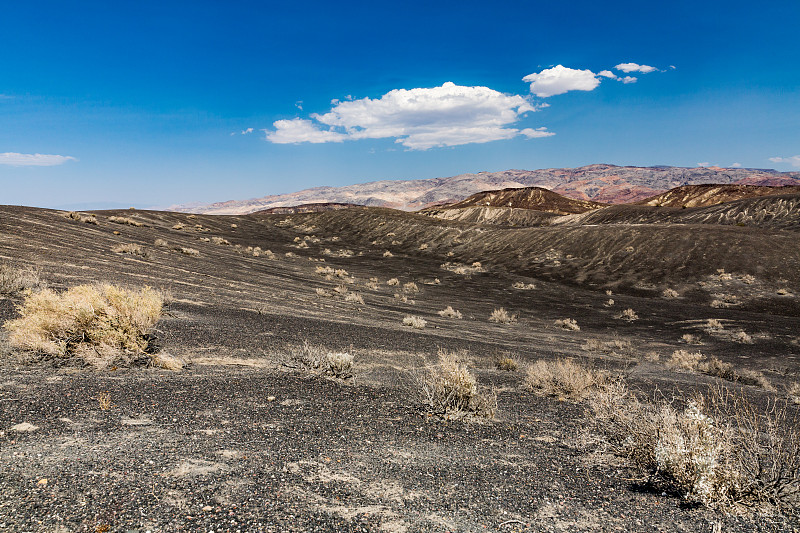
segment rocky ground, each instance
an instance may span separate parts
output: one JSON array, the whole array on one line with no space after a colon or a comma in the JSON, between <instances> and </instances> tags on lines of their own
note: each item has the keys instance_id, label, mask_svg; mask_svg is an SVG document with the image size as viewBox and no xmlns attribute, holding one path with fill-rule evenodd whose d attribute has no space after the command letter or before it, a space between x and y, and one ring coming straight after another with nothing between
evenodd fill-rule
<instances>
[{"instance_id":1,"label":"rocky ground","mask_svg":"<svg viewBox=\"0 0 800 533\"><path fill-rule=\"evenodd\" d=\"M0 257L16 266L37 265L42 278L57 289L96 281L155 286L171 293L167 313L154 331L161 350L189 363L179 372L151 368L87 369L68 361L40 360L12 351L3 336L0 369L0 531L796 531L794 518L772 514L735 515L687 504L592 443L596 431L587 404L542 396L524 386L524 370L498 370L493 363L499 355L511 355L522 364L568 356L626 375L632 386L648 394L656 389L684 396L721 382L715 377L669 369L665 362L674 350L690 348L764 376L762 385L731 385L759 401L786 398L800 371L800 319L793 275L772 275L774 261L764 258L760 277L742 268L718 272L716 263L687 271L676 297L664 297L661 282L632 260L613 288L555 274L569 260L559 244L524 270L492 250L479 257L488 228L475 228L475 242L468 242L468 226L442 221L421 222L415 215L360 215L348 226L346 211L320 214L222 217L135 211L97 213L97 224L70 219L54 211L7 207L0 209ZM419 370L436 362L439 350L460 351L482 385L497 392L498 408L494 418L443 419L428 413L419 401ZM346 351L355 356L355 378L342 380L295 367L290 356L305 340L321 352ZM512 324L489 323L489 314L501 306L518 316ZM15 316L19 297L0 298L0 320ZM720 233L751 242L753 229L728 227ZM427 320L424 330L401 325L407 314ZM582 329L570 332L554 325L561 318L575 319ZM119 244L139 244L142 253L112 252ZM462 313L461 320L437 315L448 304ZM462 235L449 249L435 239L454 234ZM616 317L630 307L639 317L631 322ZM792 236L770 230L766 236L782 243ZM142 226L110 222L110 216L130 218ZM319 272L317 267L346 270L346 274ZM721 328L707 328L708 319L720 320ZM749 261L756 274L761 258ZM687 333L700 345L686 345Z\"/></svg>"}]
</instances>

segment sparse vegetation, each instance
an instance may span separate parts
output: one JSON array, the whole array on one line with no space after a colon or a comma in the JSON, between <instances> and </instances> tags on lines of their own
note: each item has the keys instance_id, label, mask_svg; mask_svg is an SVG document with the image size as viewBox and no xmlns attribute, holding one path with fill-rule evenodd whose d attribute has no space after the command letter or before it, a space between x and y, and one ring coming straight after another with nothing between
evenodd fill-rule
<instances>
[{"instance_id":1,"label":"sparse vegetation","mask_svg":"<svg viewBox=\"0 0 800 533\"><path fill-rule=\"evenodd\" d=\"M76 357L91 365L102 368L112 363L127 364L133 360L147 354L151 329L161 316L163 301L162 293L148 287L138 290L128 290L108 284L94 286L80 285L61 293L46 289L26 296L19 308L20 317L7 322L4 326L10 332L9 343L16 348L58 358Z\"/></svg>"},{"instance_id":2,"label":"sparse vegetation","mask_svg":"<svg viewBox=\"0 0 800 533\"><path fill-rule=\"evenodd\" d=\"M353 292L349 293L345 296L345 301L348 302L359 304L363 305L364 303L363 297L360 294Z\"/></svg>"},{"instance_id":3,"label":"sparse vegetation","mask_svg":"<svg viewBox=\"0 0 800 533\"><path fill-rule=\"evenodd\" d=\"M493 310L489 317L489 321L492 322L502 324L507 324L515 322L517 318L515 314L509 314L505 309L501 307Z\"/></svg>"},{"instance_id":4,"label":"sparse vegetation","mask_svg":"<svg viewBox=\"0 0 800 533\"><path fill-rule=\"evenodd\" d=\"M438 312L441 317L448 318L462 319L462 314L460 311L456 310L451 306L447 306L446 308Z\"/></svg>"},{"instance_id":5,"label":"sparse vegetation","mask_svg":"<svg viewBox=\"0 0 800 533\"><path fill-rule=\"evenodd\" d=\"M497 407L497 399L495 394L478 386L477 378L470 371L463 360L465 353L451 352L440 349L438 355L438 363L419 372L415 377L421 392L422 402L428 411L446 418L459 418L471 414L487 418L493 418Z\"/></svg>"},{"instance_id":6,"label":"sparse vegetation","mask_svg":"<svg viewBox=\"0 0 800 533\"><path fill-rule=\"evenodd\" d=\"M419 288L417 284L414 282L410 282L403 284L402 288L403 292L408 293L415 293L419 292Z\"/></svg>"},{"instance_id":7,"label":"sparse vegetation","mask_svg":"<svg viewBox=\"0 0 800 533\"><path fill-rule=\"evenodd\" d=\"M618 315L614 318L631 322L637 320L639 318L636 312L633 309L629 308L624 310Z\"/></svg>"},{"instance_id":8,"label":"sparse vegetation","mask_svg":"<svg viewBox=\"0 0 800 533\"><path fill-rule=\"evenodd\" d=\"M383 257L389 258L394 256L393 255L392 252L388 250L387 250L383 253Z\"/></svg>"},{"instance_id":9,"label":"sparse vegetation","mask_svg":"<svg viewBox=\"0 0 800 533\"><path fill-rule=\"evenodd\" d=\"M609 377L607 373L575 362L571 359L561 359L553 361L538 360L528 367L526 371L525 385L530 389L540 391L544 394L564 399L581 400L587 397L592 391L606 386L609 382Z\"/></svg>"},{"instance_id":10,"label":"sparse vegetation","mask_svg":"<svg viewBox=\"0 0 800 533\"><path fill-rule=\"evenodd\" d=\"M124 225L128 225L136 227L140 227L143 226L143 223L128 217L111 216L107 219L111 222Z\"/></svg>"},{"instance_id":11,"label":"sparse vegetation","mask_svg":"<svg viewBox=\"0 0 800 533\"><path fill-rule=\"evenodd\" d=\"M201 253L199 251L193 248L185 247L180 247L179 250L182 254L190 256L197 256Z\"/></svg>"},{"instance_id":12,"label":"sparse vegetation","mask_svg":"<svg viewBox=\"0 0 800 533\"><path fill-rule=\"evenodd\" d=\"M221 237L217 236L213 236L209 239L213 244L222 245L230 245L231 243L227 240Z\"/></svg>"},{"instance_id":13,"label":"sparse vegetation","mask_svg":"<svg viewBox=\"0 0 800 533\"><path fill-rule=\"evenodd\" d=\"M662 297L668 299L674 299L679 297L679 296L678 292L671 288L667 288L662 291Z\"/></svg>"},{"instance_id":14,"label":"sparse vegetation","mask_svg":"<svg viewBox=\"0 0 800 533\"><path fill-rule=\"evenodd\" d=\"M167 247L169 246L167 241L163 239L159 238L155 239L154 244L157 247Z\"/></svg>"},{"instance_id":15,"label":"sparse vegetation","mask_svg":"<svg viewBox=\"0 0 800 533\"><path fill-rule=\"evenodd\" d=\"M66 214L65 217L74 220L81 222L97 225L98 223L96 215L92 214L87 215L85 214L72 211Z\"/></svg>"},{"instance_id":16,"label":"sparse vegetation","mask_svg":"<svg viewBox=\"0 0 800 533\"><path fill-rule=\"evenodd\" d=\"M507 371L514 371L518 370L519 366L519 362L513 357L509 355L497 355L494 360L494 364L497 369Z\"/></svg>"},{"instance_id":17,"label":"sparse vegetation","mask_svg":"<svg viewBox=\"0 0 800 533\"><path fill-rule=\"evenodd\" d=\"M399 285L399 280L396 278L391 278L386 282L388 286L395 286Z\"/></svg>"},{"instance_id":18,"label":"sparse vegetation","mask_svg":"<svg viewBox=\"0 0 800 533\"><path fill-rule=\"evenodd\" d=\"M353 378L354 355L344 352L332 352L321 346L304 341L302 345L289 347L285 365L291 368L295 368L319 374L326 374L341 379Z\"/></svg>"},{"instance_id":19,"label":"sparse vegetation","mask_svg":"<svg viewBox=\"0 0 800 533\"><path fill-rule=\"evenodd\" d=\"M698 365L705 356L700 352L690 352L686 350L675 350L670 357L668 362L668 366L677 369L694 371L698 369Z\"/></svg>"},{"instance_id":20,"label":"sparse vegetation","mask_svg":"<svg viewBox=\"0 0 800 533\"><path fill-rule=\"evenodd\" d=\"M512 284L512 288L519 290L533 290L536 288L535 284L531 283L527 284L521 281L518 281Z\"/></svg>"},{"instance_id":21,"label":"sparse vegetation","mask_svg":"<svg viewBox=\"0 0 800 533\"><path fill-rule=\"evenodd\" d=\"M149 255L145 249L143 249L141 245L133 243L126 244L120 244L112 247L112 252L121 254L125 254L138 255L144 257L148 257Z\"/></svg>"},{"instance_id":22,"label":"sparse vegetation","mask_svg":"<svg viewBox=\"0 0 800 533\"><path fill-rule=\"evenodd\" d=\"M172 229L178 230L182 230L185 229L185 224L181 223L177 223L172 226Z\"/></svg>"},{"instance_id":23,"label":"sparse vegetation","mask_svg":"<svg viewBox=\"0 0 800 533\"><path fill-rule=\"evenodd\" d=\"M414 315L406 315L402 322L403 325L417 329L421 329L426 328L427 322L424 318Z\"/></svg>"},{"instance_id":24,"label":"sparse vegetation","mask_svg":"<svg viewBox=\"0 0 800 533\"><path fill-rule=\"evenodd\" d=\"M562 319L558 319L554 322L556 326L566 330L575 331L579 331L580 329L579 325L574 319L568 318L564 318Z\"/></svg>"},{"instance_id":25,"label":"sparse vegetation","mask_svg":"<svg viewBox=\"0 0 800 533\"><path fill-rule=\"evenodd\" d=\"M0 296L17 296L28 290L38 289L44 287L44 283L40 278L39 271L32 268L18 268L6 263L0 263Z\"/></svg>"}]
</instances>

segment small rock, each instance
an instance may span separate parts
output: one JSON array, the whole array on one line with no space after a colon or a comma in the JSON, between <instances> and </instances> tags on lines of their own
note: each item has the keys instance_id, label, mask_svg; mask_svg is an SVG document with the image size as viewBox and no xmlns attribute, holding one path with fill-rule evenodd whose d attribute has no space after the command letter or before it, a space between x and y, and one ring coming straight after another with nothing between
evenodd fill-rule
<instances>
[{"instance_id":1,"label":"small rock","mask_svg":"<svg viewBox=\"0 0 800 533\"><path fill-rule=\"evenodd\" d=\"M268 402L272 402L276 400L276 397L274 396L268 396L267 399Z\"/></svg>"},{"instance_id":2,"label":"small rock","mask_svg":"<svg viewBox=\"0 0 800 533\"><path fill-rule=\"evenodd\" d=\"M208 512L213 510L213 507L209 505L207 505L202 508L202 509L204 512Z\"/></svg>"},{"instance_id":3,"label":"small rock","mask_svg":"<svg viewBox=\"0 0 800 533\"><path fill-rule=\"evenodd\" d=\"M48 482L48 479L46 478L41 478L37 483L37 485L42 486L47 486Z\"/></svg>"}]
</instances>

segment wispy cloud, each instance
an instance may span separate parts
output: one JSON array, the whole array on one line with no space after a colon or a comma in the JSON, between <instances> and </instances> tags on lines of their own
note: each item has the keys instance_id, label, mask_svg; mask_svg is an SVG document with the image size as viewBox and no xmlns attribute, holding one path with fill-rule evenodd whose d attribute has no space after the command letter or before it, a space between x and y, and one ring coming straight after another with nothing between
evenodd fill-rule
<instances>
[{"instance_id":1,"label":"wispy cloud","mask_svg":"<svg viewBox=\"0 0 800 533\"><path fill-rule=\"evenodd\" d=\"M738 162L735 162L728 167L731 168L741 168L742 166L742 164Z\"/></svg>"},{"instance_id":2,"label":"wispy cloud","mask_svg":"<svg viewBox=\"0 0 800 533\"><path fill-rule=\"evenodd\" d=\"M769 160L775 163L780 163L789 164L794 167L800 167L800 155L796 155L789 157L770 157Z\"/></svg>"},{"instance_id":3,"label":"wispy cloud","mask_svg":"<svg viewBox=\"0 0 800 533\"><path fill-rule=\"evenodd\" d=\"M521 119L525 113L534 111L538 108L527 97L504 94L486 87L461 86L448 82L439 87L392 90L379 98L348 99L344 101L334 100L330 111L323 114L312 114L310 119L297 118L277 121L273 124L274 130L265 130L267 140L276 144L342 142L348 140L394 138L396 142L412 150L426 150L434 147L453 146L507 139L521 135L531 138L554 135L544 129L520 129L509 127Z\"/></svg>"},{"instance_id":4,"label":"wispy cloud","mask_svg":"<svg viewBox=\"0 0 800 533\"><path fill-rule=\"evenodd\" d=\"M75 157L70 156L43 154L36 153L34 154L26 154L10 152L0 153L0 165L23 166L53 166L60 165L69 161L78 161Z\"/></svg>"}]
</instances>

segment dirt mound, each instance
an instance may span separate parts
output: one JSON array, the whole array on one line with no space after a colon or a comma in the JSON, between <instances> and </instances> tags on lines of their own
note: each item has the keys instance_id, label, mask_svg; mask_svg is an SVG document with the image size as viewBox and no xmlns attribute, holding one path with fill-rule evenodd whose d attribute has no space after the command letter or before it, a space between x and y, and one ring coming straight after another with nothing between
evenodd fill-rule
<instances>
[{"instance_id":1,"label":"dirt mound","mask_svg":"<svg viewBox=\"0 0 800 533\"><path fill-rule=\"evenodd\" d=\"M581 213L606 206L603 204L591 201L571 199L541 187L527 187L525 188L508 188L500 190L488 191L475 194L461 201L439 208L452 209L471 207L502 207L528 209L559 214L574 214Z\"/></svg>"}]
</instances>

